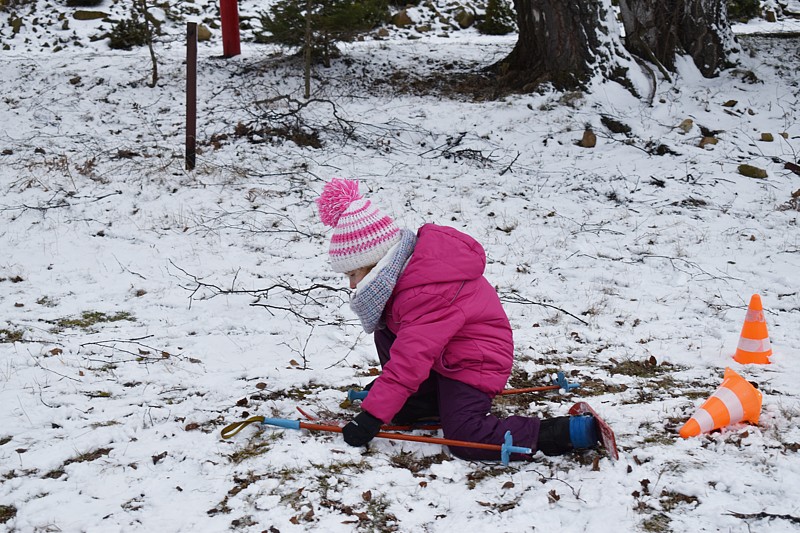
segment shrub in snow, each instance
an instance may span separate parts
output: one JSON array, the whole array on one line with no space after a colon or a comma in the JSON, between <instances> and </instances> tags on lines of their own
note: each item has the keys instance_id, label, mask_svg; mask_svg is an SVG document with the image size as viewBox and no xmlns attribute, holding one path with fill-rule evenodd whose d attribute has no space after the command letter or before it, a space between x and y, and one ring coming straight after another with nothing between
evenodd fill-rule
<instances>
[{"instance_id":1,"label":"shrub in snow","mask_svg":"<svg viewBox=\"0 0 800 533\"><path fill-rule=\"evenodd\" d=\"M273 43L293 47L305 47L307 38L307 30L310 30L311 53L313 57L321 58L327 67L330 58L338 56L337 41L348 41L388 20L389 16L387 0L366 0L362 1L348 0L281 0L272 5L268 13L260 15L261 23L264 31L255 33L257 42Z\"/></svg>"},{"instance_id":2,"label":"shrub in snow","mask_svg":"<svg viewBox=\"0 0 800 533\"><path fill-rule=\"evenodd\" d=\"M477 26L480 33L488 35L506 35L516 30L516 15L513 9L506 0L488 0L485 15L483 19Z\"/></svg>"}]
</instances>

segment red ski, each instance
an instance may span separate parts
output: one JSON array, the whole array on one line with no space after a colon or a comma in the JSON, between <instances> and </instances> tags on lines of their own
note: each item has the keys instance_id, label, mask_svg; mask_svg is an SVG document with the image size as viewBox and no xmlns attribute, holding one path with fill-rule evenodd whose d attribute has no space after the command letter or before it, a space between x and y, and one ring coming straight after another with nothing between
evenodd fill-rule
<instances>
[{"instance_id":1,"label":"red ski","mask_svg":"<svg viewBox=\"0 0 800 533\"><path fill-rule=\"evenodd\" d=\"M602 444L613 460L619 459L618 450L616 444L615 434L608 424L604 421L588 403L584 402L577 402L569 410L568 414L572 415L591 414L595 419L598 425L600 431Z\"/></svg>"},{"instance_id":2,"label":"red ski","mask_svg":"<svg viewBox=\"0 0 800 533\"><path fill-rule=\"evenodd\" d=\"M336 425L341 426L345 425L341 421L337 420L326 420L317 415L307 411L298 406L296 406L297 411L305 418L310 421L332 425Z\"/></svg>"}]
</instances>

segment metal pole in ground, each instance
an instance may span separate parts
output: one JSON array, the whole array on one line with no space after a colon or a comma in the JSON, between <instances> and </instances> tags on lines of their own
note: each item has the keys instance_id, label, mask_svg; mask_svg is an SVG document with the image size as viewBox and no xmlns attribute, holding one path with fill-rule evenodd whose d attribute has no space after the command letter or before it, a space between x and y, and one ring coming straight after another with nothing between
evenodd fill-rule
<instances>
[{"instance_id":1,"label":"metal pole in ground","mask_svg":"<svg viewBox=\"0 0 800 533\"><path fill-rule=\"evenodd\" d=\"M196 133L197 95L197 22L187 22L187 51L186 55L187 69L186 102L186 149L185 158L186 170L194 170L196 161Z\"/></svg>"}]
</instances>

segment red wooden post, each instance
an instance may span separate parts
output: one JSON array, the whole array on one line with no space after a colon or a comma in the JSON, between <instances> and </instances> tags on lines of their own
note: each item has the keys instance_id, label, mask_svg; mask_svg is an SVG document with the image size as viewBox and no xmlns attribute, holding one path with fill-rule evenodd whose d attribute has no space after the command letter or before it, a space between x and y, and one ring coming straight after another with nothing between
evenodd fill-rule
<instances>
[{"instance_id":1,"label":"red wooden post","mask_svg":"<svg viewBox=\"0 0 800 533\"><path fill-rule=\"evenodd\" d=\"M196 156L196 117L197 109L196 102L197 98L196 93L197 37L197 22L187 22L187 53L186 57L187 67L186 104L186 146L185 161L187 170L192 170L195 168Z\"/></svg>"},{"instance_id":2,"label":"red wooden post","mask_svg":"<svg viewBox=\"0 0 800 533\"><path fill-rule=\"evenodd\" d=\"M238 9L238 0L220 0L220 11L222 31L223 49L223 57L232 57L241 54L240 45L239 20Z\"/></svg>"}]
</instances>

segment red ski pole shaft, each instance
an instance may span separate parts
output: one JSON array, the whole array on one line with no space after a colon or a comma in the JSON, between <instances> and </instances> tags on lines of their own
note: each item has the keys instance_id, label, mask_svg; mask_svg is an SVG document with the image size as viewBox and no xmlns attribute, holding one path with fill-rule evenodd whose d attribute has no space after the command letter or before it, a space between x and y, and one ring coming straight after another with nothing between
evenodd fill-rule
<instances>
[{"instance_id":1,"label":"red ski pole shaft","mask_svg":"<svg viewBox=\"0 0 800 533\"><path fill-rule=\"evenodd\" d=\"M557 390L562 387L559 385L550 385L552 386L531 387L527 388L509 389L505 389L500 392L499 395L509 395L536 392L551 390Z\"/></svg>"},{"instance_id":2,"label":"red ski pole shaft","mask_svg":"<svg viewBox=\"0 0 800 533\"><path fill-rule=\"evenodd\" d=\"M433 437L429 437L387 432L380 432L376 434L376 438L428 443L444 445L497 451L502 451L502 445L489 444ZM343 431L339 426L299 422L299 427L303 429L318 431L325 431L339 433Z\"/></svg>"},{"instance_id":3,"label":"red ski pole shaft","mask_svg":"<svg viewBox=\"0 0 800 533\"><path fill-rule=\"evenodd\" d=\"M579 387L579 384L575 383L569 383L566 378L565 374L562 372L558 372L556 382L554 385L534 387L510 389L505 389L498 393L498 395L509 395L536 392L540 392L563 389L567 391ZM362 400L367 397L368 391L366 390L358 391L352 390L348 390L348 399L352 401L355 400Z\"/></svg>"}]
</instances>

